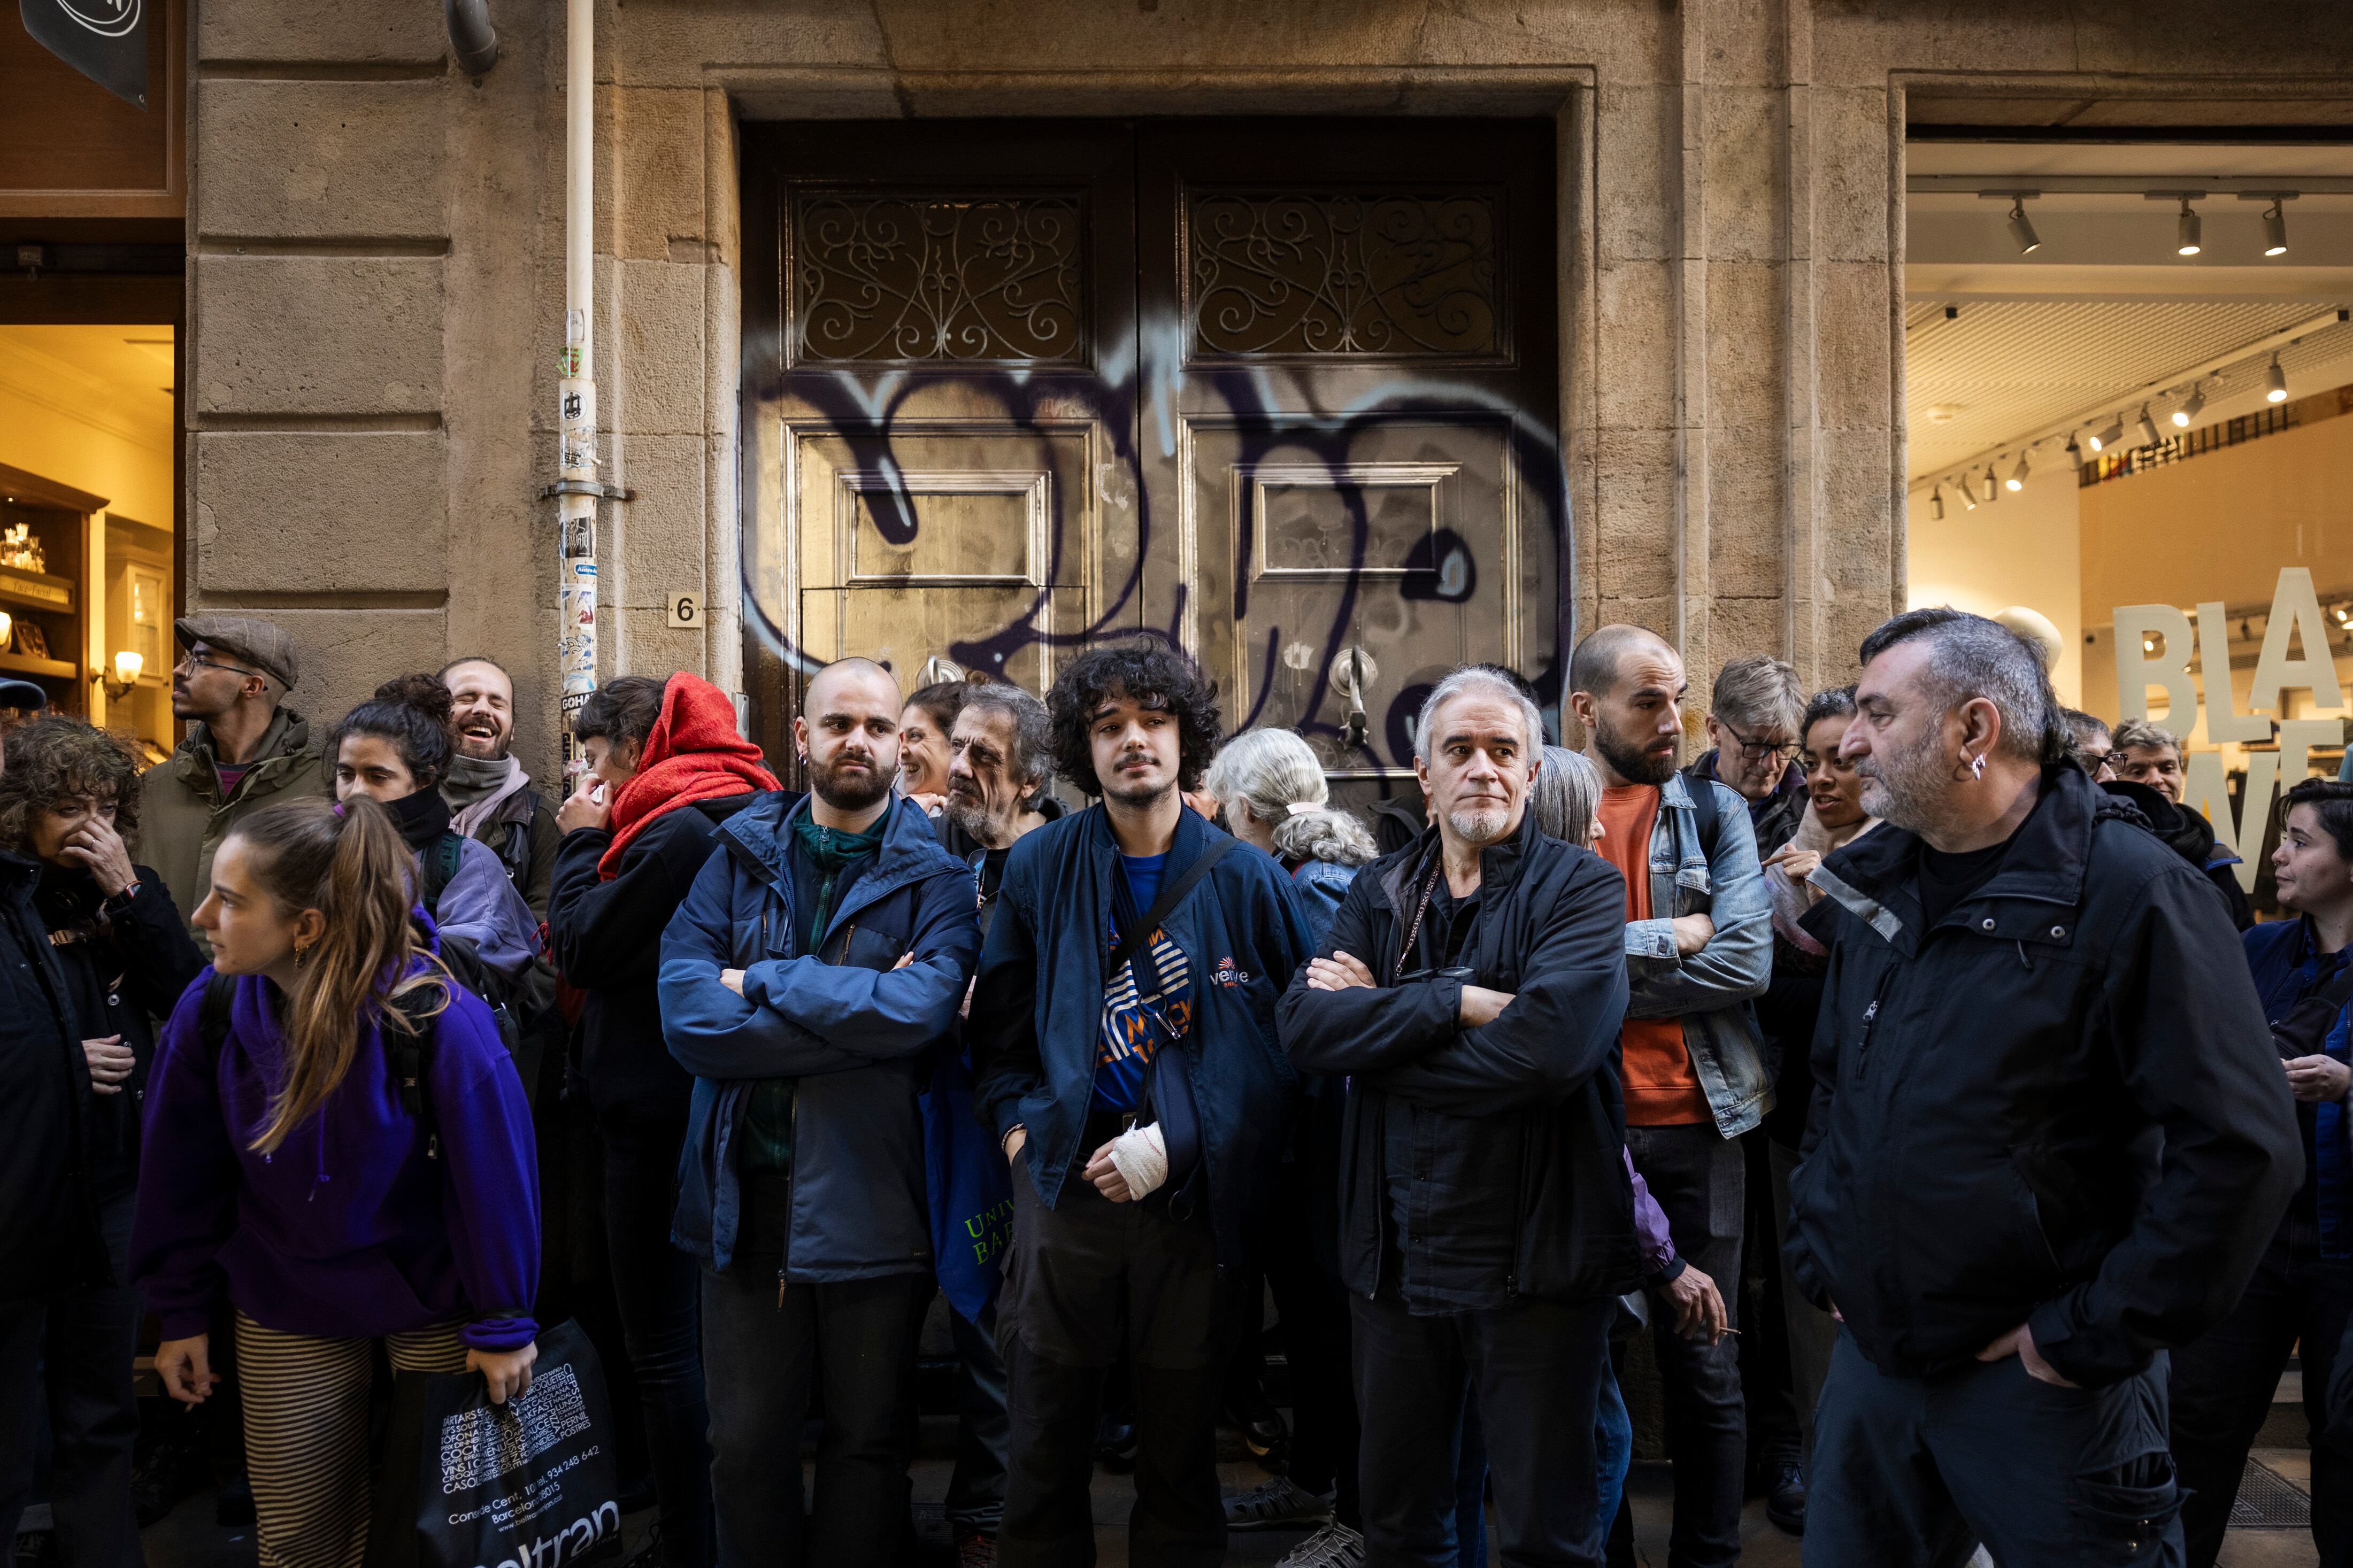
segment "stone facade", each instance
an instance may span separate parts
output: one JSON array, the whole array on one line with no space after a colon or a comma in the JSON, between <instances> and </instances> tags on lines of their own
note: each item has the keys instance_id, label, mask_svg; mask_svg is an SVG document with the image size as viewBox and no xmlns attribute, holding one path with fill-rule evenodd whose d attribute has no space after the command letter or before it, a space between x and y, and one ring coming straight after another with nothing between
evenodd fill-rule
<instances>
[{"instance_id":1,"label":"stone facade","mask_svg":"<svg viewBox=\"0 0 2353 1568\"><path fill-rule=\"evenodd\" d=\"M744 689L736 424L740 254L734 129L742 119L1278 113L1551 115L1560 128L1563 429L1571 486L1577 623L1635 618L1672 635L1700 677L1728 656L1775 649L1817 683L1845 676L1859 636L1904 599L1901 205L1905 123L2200 125L2353 120L2353 30L2331 2L2227 8L2204 0L1989 0L1964 7L1907 0L603 0L596 16L596 359L608 478L636 496L603 508L604 669L697 668L724 688ZM457 74L436 7L408 0L204 0L193 32L187 462L191 605L254 607L294 626L311 670L295 706L330 715L394 669L483 651L515 670L527 745L553 750L554 507L533 497L554 476L554 361L562 321L563 7L492 0L502 58L479 80ZM687 587L707 597L700 630L666 630L660 595Z\"/></svg>"}]
</instances>

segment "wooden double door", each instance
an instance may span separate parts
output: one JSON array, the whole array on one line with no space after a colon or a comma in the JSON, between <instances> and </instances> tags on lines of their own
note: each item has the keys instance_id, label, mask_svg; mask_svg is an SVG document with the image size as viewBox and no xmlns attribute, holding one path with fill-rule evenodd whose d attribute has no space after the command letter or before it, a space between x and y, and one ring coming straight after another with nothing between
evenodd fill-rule
<instances>
[{"instance_id":1,"label":"wooden double door","mask_svg":"<svg viewBox=\"0 0 2353 1568\"><path fill-rule=\"evenodd\" d=\"M1436 677L1467 660L1504 662L1556 696L1565 502L1559 447L1553 138L1550 121L1389 121L820 122L746 125L743 418L747 668L762 737L780 761L807 671L849 652L887 661L907 688L953 668L981 668L1043 692L1072 655L1092 642L1145 632L1180 644L1219 682L1226 726L1293 725L1310 740L1344 796L1385 795L1411 775L1411 719Z\"/></svg>"}]
</instances>

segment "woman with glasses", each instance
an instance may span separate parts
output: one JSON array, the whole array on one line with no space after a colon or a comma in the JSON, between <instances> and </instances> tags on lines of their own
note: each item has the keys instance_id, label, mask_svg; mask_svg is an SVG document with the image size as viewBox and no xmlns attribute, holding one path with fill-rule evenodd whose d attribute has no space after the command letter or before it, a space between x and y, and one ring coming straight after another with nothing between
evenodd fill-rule
<instances>
[{"instance_id":1,"label":"woman with glasses","mask_svg":"<svg viewBox=\"0 0 2353 1568\"><path fill-rule=\"evenodd\" d=\"M1804 771L1791 765L1799 752L1799 718L1804 703L1804 691L1792 667L1778 659L1762 656L1732 660L1722 668L1713 687L1705 727L1713 747L1684 770L1692 779L1713 779L1732 788L1747 803L1760 858L1770 856L1795 834L1806 805Z\"/></svg>"}]
</instances>

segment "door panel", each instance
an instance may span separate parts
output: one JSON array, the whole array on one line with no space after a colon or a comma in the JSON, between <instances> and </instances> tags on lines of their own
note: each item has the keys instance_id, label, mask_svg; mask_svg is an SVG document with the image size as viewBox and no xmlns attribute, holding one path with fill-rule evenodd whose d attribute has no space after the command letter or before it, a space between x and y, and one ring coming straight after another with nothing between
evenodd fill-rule
<instances>
[{"instance_id":1,"label":"door panel","mask_svg":"<svg viewBox=\"0 0 2353 1568\"><path fill-rule=\"evenodd\" d=\"M1229 692L1228 722L1295 726L1319 752L1343 799L1411 792L1412 721L1434 680L1462 661L1501 661L1531 679L1544 705L1557 705L1563 489L1557 437L1551 126L1522 122L1392 121L1152 123L1138 132L1139 330L1145 349L1143 470L1148 493L1181 496L1178 538L1151 541L1145 574L1147 623L1173 620Z\"/></svg>"},{"instance_id":2,"label":"door panel","mask_svg":"<svg viewBox=\"0 0 2353 1568\"><path fill-rule=\"evenodd\" d=\"M930 424L860 439L820 426L792 426L794 516L799 532L802 647L819 662L853 652L887 663L911 689L926 660L938 656L1039 690L1052 680L1056 647L1078 638L1087 626L1098 564L1090 547L1103 532L1092 487L1093 429L1083 422L1020 431L970 423ZM1007 626L1036 634L1007 638Z\"/></svg>"},{"instance_id":3,"label":"door panel","mask_svg":"<svg viewBox=\"0 0 2353 1568\"><path fill-rule=\"evenodd\" d=\"M807 675L828 659L853 652L884 661L911 690L934 658L988 671L1042 691L1071 647L1134 625L1139 609L1134 356L1133 134L1124 124L1042 122L747 125L744 369L746 669L754 691L755 731L775 764L794 765L788 730Z\"/></svg>"},{"instance_id":4,"label":"door panel","mask_svg":"<svg viewBox=\"0 0 2353 1568\"><path fill-rule=\"evenodd\" d=\"M746 637L763 739L777 761L806 671L847 651L885 659L908 685L935 658L1003 675L1041 692L1073 648L1147 629L1191 650L1220 683L1227 725L1296 725L1325 761L1344 798L1410 790L1411 718L1436 677L1466 659L1508 663L1557 703L1564 492L1558 443L1552 127L1548 122L1392 121L839 122L744 127Z\"/></svg>"}]
</instances>

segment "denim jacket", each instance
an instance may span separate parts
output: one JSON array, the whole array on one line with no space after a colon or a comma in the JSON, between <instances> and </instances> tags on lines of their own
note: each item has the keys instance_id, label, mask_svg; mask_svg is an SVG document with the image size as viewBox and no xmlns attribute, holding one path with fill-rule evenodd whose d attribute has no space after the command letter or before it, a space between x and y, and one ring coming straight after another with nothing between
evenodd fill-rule
<instances>
[{"instance_id":1,"label":"denim jacket","mask_svg":"<svg viewBox=\"0 0 2353 1568\"><path fill-rule=\"evenodd\" d=\"M1757 1126L1775 1101L1750 1000L1763 993L1771 976L1772 942L1769 895L1761 872L1746 802L1721 783L1709 783L1719 797L1715 851L1712 861L1702 847L1689 776L1677 772L1665 781L1649 848L1651 919L1628 923L1624 933L1630 986L1630 1017L1647 1019L1679 1017L1694 1069L1722 1136L1734 1138ZM1692 913L1708 913L1716 928L1705 948L1685 959L1678 956L1671 920Z\"/></svg>"}]
</instances>

